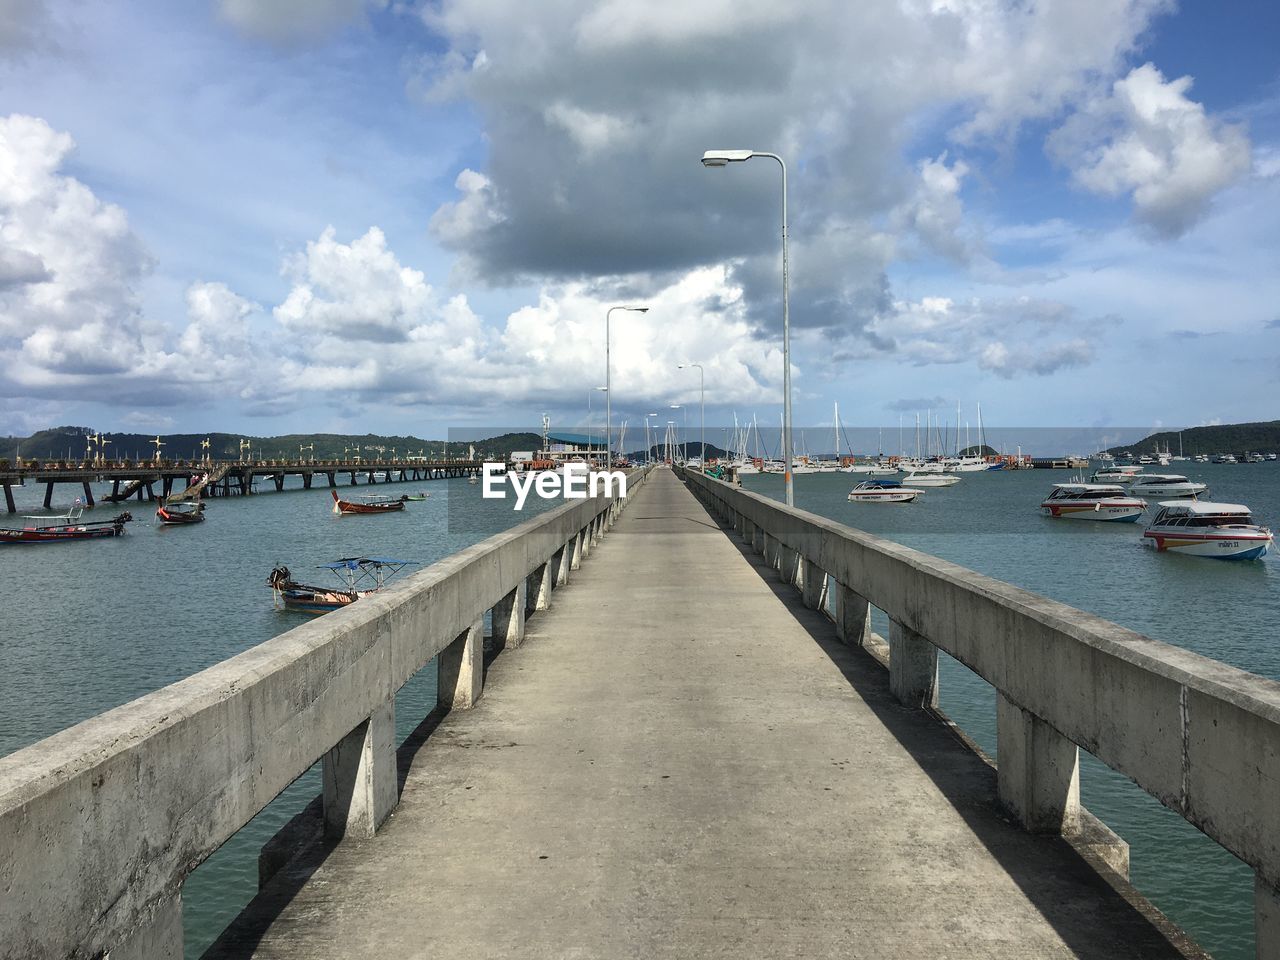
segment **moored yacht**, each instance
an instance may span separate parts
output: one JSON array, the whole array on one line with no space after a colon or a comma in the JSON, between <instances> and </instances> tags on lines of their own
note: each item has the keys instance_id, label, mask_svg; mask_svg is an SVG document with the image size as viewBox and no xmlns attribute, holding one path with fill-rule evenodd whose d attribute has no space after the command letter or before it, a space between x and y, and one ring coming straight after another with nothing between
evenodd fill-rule
<instances>
[{"instance_id":1,"label":"moored yacht","mask_svg":"<svg viewBox=\"0 0 1280 960\"><path fill-rule=\"evenodd\" d=\"M1079 483L1061 483L1055 485L1049 497L1042 502L1041 509L1046 515L1057 518L1120 522L1135 522L1147 507L1144 500L1129 496L1121 486L1113 484Z\"/></svg>"},{"instance_id":2,"label":"moored yacht","mask_svg":"<svg viewBox=\"0 0 1280 960\"><path fill-rule=\"evenodd\" d=\"M1189 480L1186 476L1170 474L1140 474L1135 477L1129 492L1134 496L1178 497L1193 497L1208 492L1207 484Z\"/></svg>"},{"instance_id":3,"label":"moored yacht","mask_svg":"<svg viewBox=\"0 0 1280 960\"><path fill-rule=\"evenodd\" d=\"M948 487L960 482L961 477L948 473L938 473L918 474L912 473L903 478L902 483L908 486L923 487Z\"/></svg>"},{"instance_id":4,"label":"moored yacht","mask_svg":"<svg viewBox=\"0 0 1280 960\"><path fill-rule=\"evenodd\" d=\"M1273 535L1269 529L1253 523L1249 508L1243 505L1194 501L1159 502L1159 511L1143 534L1144 541L1159 551L1171 551L1196 556L1236 560L1256 559L1265 555L1273 542Z\"/></svg>"},{"instance_id":5,"label":"moored yacht","mask_svg":"<svg viewBox=\"0 0 1280 960\"><path fill-rule=\"evenodd\" d=\"M906 487L898 480L868 480L860 483L849 492L848 499L852 502L872 502L893 503L910 502L916 499L923 491L919 489Z\"/></svg>"},{"instance_id":6,"label":"moored yacht","mask_svg":"<svg viewBox=\"0 0 1280 960\"><path fill-rule=\"evenodd\" d=\"M1111 465L1095 471L1090 478L1091 483L1113 484L1118 483L1131 483L1141 471L1141 467L1137 465Z\"/></svg>"}]
</instances>

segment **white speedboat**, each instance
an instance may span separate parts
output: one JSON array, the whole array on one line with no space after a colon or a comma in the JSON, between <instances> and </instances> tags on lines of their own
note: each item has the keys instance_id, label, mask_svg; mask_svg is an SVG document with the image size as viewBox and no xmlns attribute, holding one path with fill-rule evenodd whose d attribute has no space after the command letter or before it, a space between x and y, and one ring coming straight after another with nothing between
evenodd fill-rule
<instances>
[{"instance_id":1,"label":"white speedboat","mask_svg":"<svg viewBox=\"0 0 1280 960\"><path fill-rule=\"evenodd\" d=\"M949 458L943 461L945 471L955 473L988 471L991 465L982 457L967 456Z\"/></svg>"},{"instance_id":2,"label":"white speedboat","mask_svg":"<svg viewBox=\"0 0 1280 960\"><path fill-rule=\"evenodd\" d=\"M1159 502L1159 511L1143 534L1144 541L1159 551L1170 551L1196 556L1235 560L1259 559L1266 554L1274 541L1270 529L1253 524L1249 508L1243 505L1194 501Z\"/></svg>"},{"instance_id":3,"label":"white speedboat","mask_svg":"<svg viewBox=\"0 0 1280 960\"><path fill-rule=\"evenodd\" d=\"M868 502L897 503L914 501L923 491L919 489L906 487L898 480L868 480L860 483L849 492L848 499L852 502Z\"/></svg>"},{"instance_id":4,"label":"white speedboat","mask_svg":"<svg viewBox=\"0 0 1280 960\"><path fill-rule=\"evenodd\" d=\"M1207 492L1207 484L1189 480L1185 476L1170 474L1140 474L1135 477L1130 488L1131 496L1177 497L1194 497Z\"/></svg>"},{"instance_id":5,"label":"white speedboat","mask_svg":"<svg viewBox=\"0 0 1280 960\"><path fill-rule=\"evenodd\" d=\"M892 476L898 473L897 467L886 460L881 460L862 463L851 463L841 468L841 472L852 474L861 474L871 476Z\"/></svg>"},{"instance_id":6,"label":"white speedboat","mask_svg":"<svg viewBox=\"0 0 1280 960\"><path fill-rule=\"evenodd\" d=\"M907 486L922 487L948 487L960 482L961 477L953 474L945 473L913 474L906 475L901 482Z\"/></svg>"},{"instance_id":7,"label":"white speedboat","mask_svg":"<svg viewBox=\"0 0 1280 960\"><path fill-rule=\"evenodd\" d=\"M1096 470L1090 478L1089 482L1103 484L1132 483L1142 470L1140 465L1112 465Z\"/></svg>"},{"instance_id":8,"label":"white speedboat","mask_svg":"<svg viewBox=\"0 0 1280 960\"><path fill-rule=\"evenodd\" d=\"M1119 522L1135 522L1146 508L1146 501L1128 495L1122 486L1114 484L1076 483L1055 484L1049 497L1042 502L1041 509L1046 515L1056 518Z\"/></svg>"}]
</instances>

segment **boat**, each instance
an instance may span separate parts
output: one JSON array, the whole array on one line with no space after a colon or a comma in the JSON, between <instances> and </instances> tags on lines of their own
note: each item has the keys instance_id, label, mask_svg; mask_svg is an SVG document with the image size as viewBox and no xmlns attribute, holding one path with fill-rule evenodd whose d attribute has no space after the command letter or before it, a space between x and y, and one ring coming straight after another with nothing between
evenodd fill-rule
<instances>
[{"instance_id":1,"label":"boat","mask_svg":"<svg viewBox=\"0 0 1280 960\"><path fill-rule=\"evenodd\" d=\"M1136 477L1140 475L1141 467L1136 465L1113 465L1096 470L1089 479L1089 483L1106 484L1121 484L1132 483Z\"/></svg>"},{"instance_id":2,"label":"boat","mask_svg":"<svg viewBox=\"0 0 1280 960\"><path fill-rule=\"evenodd\" d=\"M400 500L394 500L383 498L371 498L358 502L348 501L341 499L336 491L331 491L334 502L333 513L342 515L357 514L373 514L400 511L404 510L404 502Z\"/></svg>"},{"instance_id":3,"label":"boat","mask_svg":"<svg viewBox=\"0 0 1280 960\"><path fill-rule=\"evenodd\" d=\"M905 487L900 481L883 479L864 481L856 485L847 497L850 502L881 502L894 503L914 501L923 491L921 489Z\"/></svg>"},{"instance_id":4,"label":"boat","mask_svg":"<svg viewBox=\"0 0 1280 960\"><path fill-rule=\"evenodd\" d=\"M909 486L922 487L948 487L960 483L961 477L947 473L940 473L918 474L913 473L906 476L901 482Z\"/></svg>"},{"instance_id":5,"label":"boat","mask_svg":"<svg viewBox=\"0 0 1280 960\"><path fill-rule=\"evenodd\" d=\"M276 566L267 577L267 585L272 588L276 605L285 609L308 613L320 614L344 607L381 589L387 580L405 566L416 562L389 558L373 558L354 557L341 559L318 567L330 571L342 586L336 588L320 587L300 583L294 580L288 566Z\"/></svg>"},{"instance_id":6,"label":"boat","mask_svg":"<svg viewBox=\"0 0 1280 960\"><path fill-rule=\"evenodd\" d=\"M1234 454L1219 454L1214 456L1212 462L1216 464L1236 464L1238 461Z\"/></svg>"},{"instance_id":7,"label":"boat","mask_svg":"<svg viewBox=\"0 0 1280 960\"><path fill-rule=\"evenodd\" d=\"M1143 454L1138 457L1137 462L1140 466L1153 465L1157 464L1157 458L1147 454Z\"/></svg>"},{"instance_id":8,"label":"boat","mask_svg":"<svg viewBox=\"0 0 1280 960\"><path fill-rule=\"evenodd\" d=\"M1207 492L1207 484L1189 480L1186 476L1171 474L1139 474L1134 479L1129 492L1133 496L1180 497L1194 497Z\"/></svg>"},{"instance_id":9,"label":"boat","mask_svg":"<svg viewBox=\"0 0 1280 960\"><path fill-rule=\"evenodd\" d=\"M156 516L163 525L185 525L203 522L205 518L204 512L205 506L203 502L197 501L189 504L177 504L161 503L156 512Z\"/></svg>"},{"instance_id":10,"label":"boat","mask_svg":"<svg viewBox=\"0 0 1280 960\"><path fill-rule=\"evenodd\" d=\"M98 539L119 536L124 532L124 526L133 519L130 513L124 512L108 520L84 522L81 518L83 508L75 507L66 515L44 516L23 516L25 520L42 521L19 529L9 528L0 528L0 544L35 543L46 543L66 541Z\"/></svg>"},{"instance_id":11,"label":"boat","mask_svg":"<svg viewBox=\"0 0 1280 960\"><path fill-rule=\"evenodd\" d=\"M1122 486L1112 484L1073 482L1055 484L1052 493L1040 504L1044 514L1056 518L1119 522L1135 522L1146 509L1146 501L1128 495Z\"/></svg>"},{"instance_id":12,"label":"boat","mask_svg":"<svg viewBox=\"0 0 1280 960\"><path fill-rule=\"evenodd\" d=\"M952 473L979 472L990 470L992 465L983 457L971 456L961 456L963 457L950 458L944 461L945 470Z\"/></svg>"},{"instance_id":13,"label":"boat","mask_svg":"<svg viewBox=\"0 0 1280 960\"><path fill-rule=\"evenodd\" d=\"M1258 559L1266 554L1274 541L1270 529L1253 524L1249 508L1243 505L1197 501L1175 501L1159 502L1159 511L1143 534L1144 541L1158 551L1169 551L1195 556L1232 560Z\"/></svg>"},{"instance_id":14,"label":"boat","mask_svg":"<svg viewBox=\"0 0 1280 960\"><path fill-rule=\"evenodd\" d=\"M1209 463L1210 461L1209 455L1205 454L1197 454L1193 456L1193 461L1197 463Z\"/></svg>"},{"instance_id":15,"label":"boat","mask_svg":"<svg viewBox=\"0 0 1280 960\"><path fill-rule=\"evenodd\" d=\"M418 502L425 501L431 494L427 492L420 493L403 495L399 498L401 502Z\"/></svg>"}]
</instances>

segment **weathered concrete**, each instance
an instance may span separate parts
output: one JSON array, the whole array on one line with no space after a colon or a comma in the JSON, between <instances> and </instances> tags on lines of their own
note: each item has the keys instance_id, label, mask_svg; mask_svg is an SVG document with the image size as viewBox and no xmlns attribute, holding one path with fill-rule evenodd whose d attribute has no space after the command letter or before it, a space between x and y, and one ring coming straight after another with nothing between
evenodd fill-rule
<instances>
[{"instance_id":1,"label":"weathered concrete","mask_svg":"<svg viewBox=\"0 0 1280 960\"><path fill-rule=\"evenodd\" d=\"M322 762L323 812L326 833L332 837L371 838L390 814L397 801L397 783L394 703L393 699L383 705L326 753Z\"/></svg>"},{"instance_id":2,"label":"weathered concrete","mask_svg":"<svg viewBox=\"0 0 1280 960\"><path fill-rule=\"evenodd\" d=\"M1042 833L1063 833L1074 829L1079 820L1079 752L1077 746L1032 714L997 693L997 735L1000 760L998 778L1000 800L1026 829Z\"/></svg>"},{"instance_id":3,"label":"weathered concrete","mask_svg":"<svg viewBox=\"0 0 1280 960\"><path fill-rule=\"evenodd\" d=\"M926 639L896 620L891 620L889 643L890 688L897 700L904 705L917 708L936 708L938 703L938 665L937 648Z\"/></svg>"},{"instance_id":4,"label":"weathered concrete","mask_svg":"<svg viewBox=\"0 0 1280 960\"><path fill-rule=\"evenodd\" d=\"M1129 778L1257 871L1273 889L1280 881L1280 684L1129 630L1101 618L928 555L699 475L688 474L691 485L726 514L742 513L788 550L795 550L907 628L953 656L1047 726Z\"/></svg>"},{"instance_id":5,"label":"weathered concrete","mask_svg":"<svg viewBox=\"0 0 1280 960\"><path fill-rule=\"evenodd\" d=\"M385 591L298 627L196 675L0 759L0 958L93 957L162 936L170 923L155 905L178 902L183 878L317 760L329 754L332 769L331 828L365 836L386 810L384 724L374 721L405 682L474 625L612 504L601 497L565 504L407 577ZM478 637L455 648L457 669L444 689L445 703L473 704L479 695Z\"/></svg>"},{"instance_id":6,"label":"weathered concrete","mask_svg":"<svg viewBox=\"0 0 1280 960\"><path fill-rule=\"evenodd\" d=\"M472 710L445 716L413 757L397 812L372 841L343 844L287 866L211 952L210 957L612 957L1114 958L1178 956L1185 944L1123 882L1095 871L1061 839L1029 835L1000 815L993 768L926 712L898 707L881 666L864 651L836 641L831 620L803 604L754 553L730 540L670 472L659 469L548 612L529 621L527 643L493 661L485 697ZM635 612L663 610L665 630Z\"/></svg>"}]
</instances>

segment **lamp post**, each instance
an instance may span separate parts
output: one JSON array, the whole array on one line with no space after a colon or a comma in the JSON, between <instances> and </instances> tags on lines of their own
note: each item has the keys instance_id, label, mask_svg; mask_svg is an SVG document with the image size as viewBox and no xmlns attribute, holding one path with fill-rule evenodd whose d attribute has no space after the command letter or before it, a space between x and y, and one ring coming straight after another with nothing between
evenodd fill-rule
<instances>
[{"instance_id":1,"label":"lamp post","mask_svg":"<svg viewBox=\"0 0 1280 960\"><path fill-rule=\"evenodd\" d=\"M610 334L610 318L613 311L618 310L645 313L650 309L646 306L613 306L606 311L606 383L605 387L606 395L606 457L605 470L611 469L612 465L611 448L611 391Z\"/></svg>"},{"instance_id":2,"label":"lamp post","mask_svg":"<svg viewBox=\"0 0 1280 960\"><path fill-rule=\"evenodd\" d=\"M703 365L696 363L678 364L679 370L688 367L693 367L699 369L700 379L700 465L705 472L707 464L705 449L705 382Z\"/></svg>"},{"instance_id":3,"label":"lamp post","mask_svg":"<svg viewBox=\"0 0 1280 960\"><path fill-rule=\"evenodd\" d=\"M782 258L784 397L783 438L784 480L785 502L788 506L794 506L792 439L791 385L789 350L789 292L788 259L787 192L787 172L785 162L777 154L747 150L711 150L705 152L701 162L706 167L722 167L731 162L743 162L755 157L769 158L778 162L782 173Z\"/></svg>"},{"instance_id":4,"label":"lamp post","mask_svg":"<svg viewBox=\"0 0 1280 960\"><path fill-rule=\"evenodd\" d=\"M681 448L682 446L681 457L682 461L687 465L687 407L681 404L669 404L670 409L682 409Z\"/></svg>"}]
</instances>

